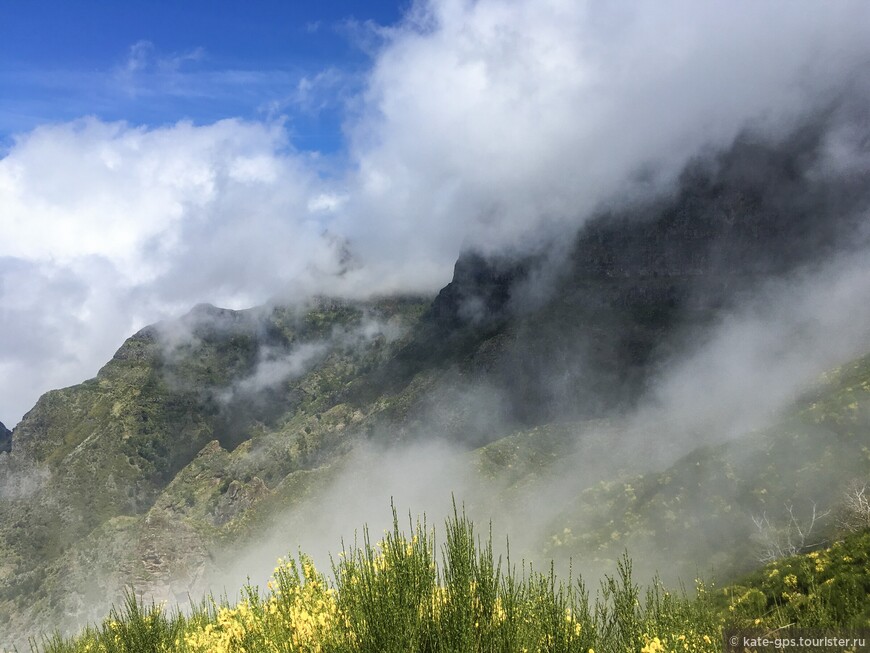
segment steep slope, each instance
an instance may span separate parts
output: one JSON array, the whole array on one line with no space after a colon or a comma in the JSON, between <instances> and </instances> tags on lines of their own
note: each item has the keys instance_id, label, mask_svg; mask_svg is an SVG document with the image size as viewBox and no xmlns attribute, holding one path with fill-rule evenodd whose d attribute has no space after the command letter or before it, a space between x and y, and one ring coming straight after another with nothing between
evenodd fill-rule
<instances>
[{"instance_id":1,"label":"steep slope","mask_svg":"<svg viewBox=\"0 0 870 653\"><path fill-rule=\"evenodd\" d=\"M553 525L552 535L539 543L545 555L574 556L573 566L588 579L603 571L609 572L626 547L633 555L636 575L652 573L652 559L669 583L711 573L727 581L743 570L757 567L766 543L755 538L751 509L768 516L770 523L787 527L785 503L800 506L810 496L820 513L839 504L848 479L870 477L870 355L832 372L777 425L713 449L695 452L662 472L597 483L564 508ZM214 441L170 484L142 522L118 518L94 533L78 557L65 557L62 572L78 577L65 588L71 592L90 569L140 557L140 571L151 575L137 579L188 588L202 570L199 559L208 548L209 536L194 526L205 521L228 528L214 535L253 544L264 534L260 529L277 506L292 504L295 495L325 496L333 470L294 471L271 491L256 480L231 482L210 511L199 511L206 505L196 493L233 467L230 461L243 447L229 454ZM860 624L865 613L866 535L858 534L821 551L836 526L832 518L813 533L800 556L783 559L714 595L727 616L772 628L796 621L808 626L827 609L831 625ZM552 483L554 474L578 462L576 435L584 430L614 428L605 423L541 427L507 437L469 454L483 475L511 488L499 501L519 500ZM77 591L75 598L88 604L104 604L98 592ZM230 503L238 509L230 515L221 510ZM186 595L167 596L185 602ZM665 555L653 556L651 546ZM93 620L105 615L94 610Z\"/></svg>"},{"instance_id":2,"label":"steep slope","mask_svg":"<svg viewBox=\"0 0 870 653\"><path fill-rule=\"evenodd\" d=\"M716 599L732 623L751 632L779 632L791 625L808 630L846 632L853 629L859 631L865 629L870 621L870 532L866 529L844 534L828 545L802 554L785 557L770 563L717 593Z\"/></svg>"},{"instance_id":3,"label":"steep slope","mask_svg":"<svg viewBox=\"0 0 870 653\"><path fill-rule=\"evenodd\" d=\"M185 535L184 525L149 520L149 513L176 476L212 450L233 450L259 432L281 426L282 416L289 415L304 423L285 438L260 439L256 454L263 463L254 484L263 489L293 470L316 465L319 458L342 444L341 431L330 428L320 414L332 406L348 381L389 354L421 312L421 302L412 298L360 304L322 300L300 308L272 307L237 313L201 305L180 321L148 327L128 340L92 381L46 394L14 430L11 451L0 459L3 494L0 504L0 549L3 561L0 595L0 632L29 632L35 620L58 624L77 623L105 605L126 583L161 576L163 561L175 551L208 553ZM218 527L234 511L230 501L209 518ZM235 469L220 470L227 482L215 489L221 497L230 489ZM98 605L79 600L83 594L101 596Z\"/></svg>"},{"instance_id":4,"label":"steep slope","mask_svg":"<svg viewBox=\"0 0 870 653\"><path fill-rule=\"evenodd\" d=\"M859 236L870 200L868 178L821 175L825 151L818 125L807 125L785 141L772 143L745 134L727 151L689 165L676 191L652 203L598 215L562 249L512 256L462 255L450 282L433 301L407 298L359 303L320 299L307 306L271 306L238 312L202 305L180 320L150 327L131 337L92 381L46 394L12 432L11 451L0 454L0 632L14 639L44 623L66 628L101 616L127 582L158 598L183 599L225 564L225 553L254 544L282 513L288 530L307 528L298 506L318 502L355 459L351 453L360 442L383 448L437 438L456 443L492 490L472 499L484 512L496 506L547 503L540 526L551 537L525 543L530 552L570 554L590 565L609 562L624 547L663 546L679 572L703 559L729 571L752 559L745 546L755 513L776 521L785 502L832 502L840 474L866 475L867 417L863 385L867 360L856 363L855 381L834 382L782 423L734 442L692 452L667 470L632 469L617 454L626 435L620 416L642 398L663 367L730 308L771 278L782 278L865 244Z\"/></svg>"},{"instance_id":5,"label":"steep slope","mask_svg":"<svg viewBox=\"0 0 870 653\"><path fill-rule=\"evenodd\" d=\"M566 248L564 238L542 243L537 254L495 255L466 254L457 262L451 283L440 292L410 340L388 364L357 382L355 400L363 404L380 394L396 392L405 387L418 371L433 368L453 370L458 379L489 387L501 400L505 427L607 416L633 405L649 388L663 364L677 356L728 308L740 303L761 285L834 261L839 254L861 251L868 244L867 213L870 202L870 174L843 177L826 173L828 147L823 123L809 123L777 143L747 132L725 152L699 157L686 168L675 191L655 201L594 215ZM492 432L478 432L472 422L455 426L454 436L481 444Z\"/></svg>"},{"instance_id":6,"label":"steep slope","mask_svg":"<svg viewBox=\"0 0 870 653\"><path fill-rule=\"evenodd\" d=\"M774 552L810 549L826 541L837 526L839 508L851 483L870 479L870 354L826 374L816 387L768 428L742 435L721 445L699 448L666 468L649 473L614 473L603 479L590 478L577 485L579 491L557 510L549 524L550 539L542 544L546 556L564 560L570 555L581 569L606 569L626 548L633 553L638 567L649 574L658 571L672 581L679 575L685 580L697 572L729 578L754 568ZM583 458L589 451L576 447L576 434L584 429L601 431L601 424L582 424L520 434L492 444L480 451L480 463L491 476L510 465L513 489L504 499L520 501L555 476L568 476L571 469L584 469Z\"/></svg>"},{"instance_id":7,"label":"steep slope","mask_svg":"<svg viewBox=\"0 0 870 653\"><path fill-rule=\"evenodd\" d=\"M0 421L0 453L9 452L11 449L11 431L6 428L4 424Z\"/></svg>"}]
</instances>

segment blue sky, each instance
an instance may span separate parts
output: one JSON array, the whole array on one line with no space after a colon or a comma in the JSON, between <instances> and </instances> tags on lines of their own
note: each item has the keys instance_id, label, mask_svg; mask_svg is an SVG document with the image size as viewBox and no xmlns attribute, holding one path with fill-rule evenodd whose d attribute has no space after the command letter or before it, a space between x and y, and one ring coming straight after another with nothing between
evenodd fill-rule
<instances>
[{"instance_id":1,"label":"blue sky","mask_svg":"<svg viewBox=\"0 0 870 653\"><path fill-rule=\"evenodd\" d=\"M125 120L134 124L157 125L188 119L200 125L224 118L268 119L284 114L295 147L330 152L342 148L341 127L343 100L354 93L371 62L369 46L377 27L395 24L408 2L335 0L331 2L128 1L0 0L0 143L8 144L13 134L25 132L42 123L67 121L89 114L106 121Z\"/></svg>"}]
</instances>

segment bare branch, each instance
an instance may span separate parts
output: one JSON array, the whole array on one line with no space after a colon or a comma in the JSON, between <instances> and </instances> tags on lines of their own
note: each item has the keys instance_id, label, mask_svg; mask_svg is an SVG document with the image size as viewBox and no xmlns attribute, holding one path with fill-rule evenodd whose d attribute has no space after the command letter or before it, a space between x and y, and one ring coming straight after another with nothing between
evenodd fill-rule
<instances>
[{"instance_id":1,"label":"bare branch","mask_svg":"<svg viewBox=\"0 0 870 653\"><path fill-rule=\"evenodd\" d=\"M766 512L759 515L753 515L752 520L756 528L756 538L759 544L759 551L758 560L763 563L768 563L782 558L796 555L822 544L823 540L817 540L812 536L822 520L830 514L830 510L820 512L813 501L811 514L808 519L801 520L795 513L794 506L790 503L785 505L785 511L788 517L785 523L781 525L771 524Z\"/></svg>"},{"instance_id":2,"label":"bare branch","mask_svg":"<svg viewBox=\"0 0 870 653\"><path fill-rule=\"evenodd\" d=\"M853 481L847 489L843 498L843 503L839 517L839 524L843 529L853 532L870 527L870 486L867 482Z\"/></svg>"}]
</instances>

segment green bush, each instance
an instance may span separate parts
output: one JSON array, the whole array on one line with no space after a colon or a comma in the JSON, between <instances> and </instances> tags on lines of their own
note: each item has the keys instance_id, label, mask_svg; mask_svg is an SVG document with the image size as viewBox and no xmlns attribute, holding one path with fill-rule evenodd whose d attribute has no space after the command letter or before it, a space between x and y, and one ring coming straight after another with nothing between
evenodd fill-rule
<instances>
[{"instance_id":1,"label":"green bush","mask_svg":"<svg viewBox=\"0 0 870 653\"><path fill-rule=\"evenodd\" d=\"M674 650L690 652L719 650L723 619L700 584L695 597L669 593L656 580L644 594L632 578L631 562L625 555L613 577L606 577L594 602L580 579L558 580L552 567L544 574L523 563L518 567L494 554L491 535L481 539L465 515L456 510L446 524L444 544L439 547L425 521L411 524L407 534L400 527L394 511L393 528L374 544L365 530L362 543L344 548L333 560L331 582L304 555L280 561L265 590L248 584L235 605L210 599L184 613L145 605L130 591L122 608L113 611L106 621L70 639L56 637L33 646L34 651L49 653L145 653L174 650L192 653L326 652L347 653L529 651L597 653L618 652L655 653Z\"/></svg>"}]
</instances>

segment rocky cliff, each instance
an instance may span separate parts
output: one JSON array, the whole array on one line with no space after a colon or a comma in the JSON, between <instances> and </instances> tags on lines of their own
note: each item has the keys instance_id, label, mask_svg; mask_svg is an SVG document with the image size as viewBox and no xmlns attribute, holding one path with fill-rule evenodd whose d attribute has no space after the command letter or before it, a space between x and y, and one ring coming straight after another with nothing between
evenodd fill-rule
<instances>
[{"instance_id":1,"label":"rocky cliff","mask_svg":"<svg viewBox=\"0 0 870 653\"><path fill-rule=\"evenodd\" d=\"M10 430L9 431L1 421L0 424L0 453L7 452L11 451L11 438L12 434Z\"/></svg>"},{"instance_id":2,"label":"rocky cliff","mask_svg":"<svg viewBox=\"0 0 870 653\"><path fill-rule=\"evenodd\" d=\"M824 124L808 123L785 138L774 142L746 132L728 150L692 160L672 191L642 204L619 205L590 217L568 248L552 246L532 255L483 256L471 251L457 261L452 280L437 296L407 345L386 366L360 384L363 402L381 390L396 391L424 367L452 368L503 393L511 423L527 426L554 420L601 417L634 403L665 362L705 331L721 311L752 295L761 285L831 262L838 254L859 251L868 244L867 211L870 206L870 173L845 177L826 173L827 155Z\"/></svg>"}]
</instances>

